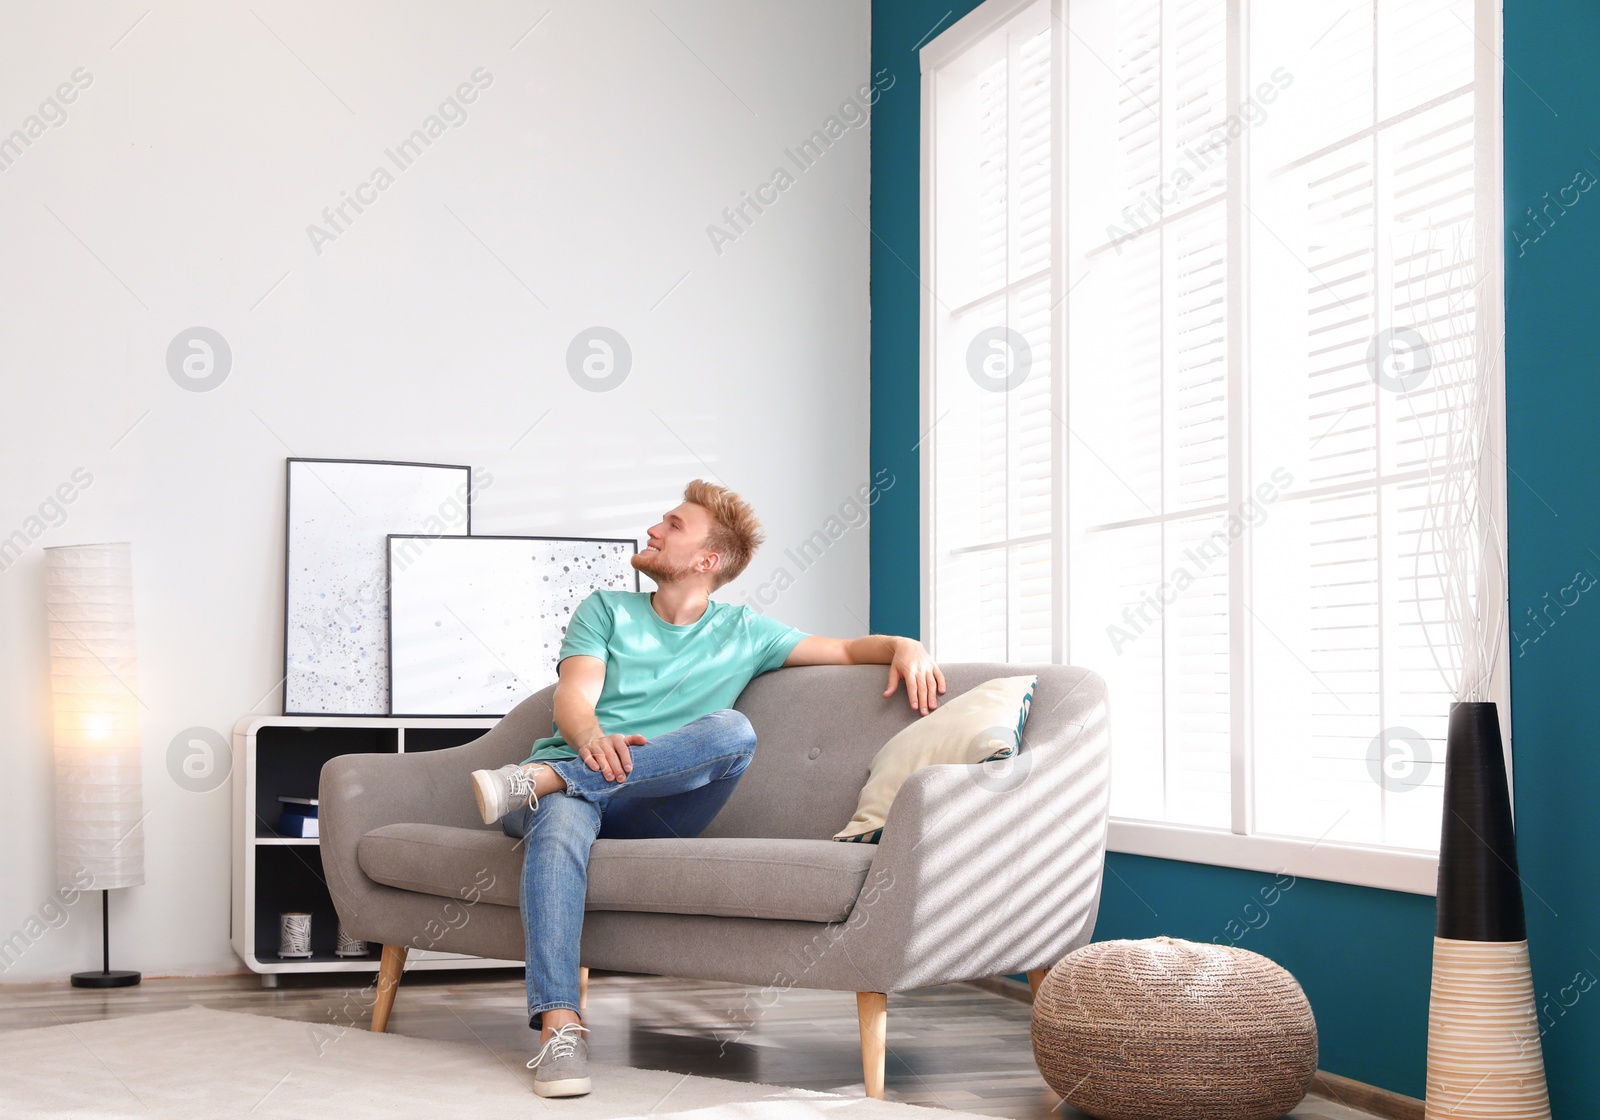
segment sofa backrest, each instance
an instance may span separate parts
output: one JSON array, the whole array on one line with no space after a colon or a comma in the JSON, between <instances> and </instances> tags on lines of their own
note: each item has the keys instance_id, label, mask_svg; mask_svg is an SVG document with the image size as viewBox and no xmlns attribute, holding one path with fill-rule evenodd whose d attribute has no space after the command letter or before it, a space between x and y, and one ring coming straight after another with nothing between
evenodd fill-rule
<instances>
[{"instance_id":1,"label":"sofa backrest","mask_svg":"<svg viewBox=\"0 0 1600 1120\"><path fill-rule=\"evenodd\" d=\"M887 681L887 666L819 666L778 669L754 679L734 705L749 718L758 738L755 755L724 808L702 834L706 836L828 839L851 820L872 759L884 743L920 716L908 706L903 684L891 698L882 697ZM1100 688L1077 689L1089 671L1076 667L1042 664L954 663L940 665L948 686L944 702L991 678L1036 673L1039 679L1023 740L1023 751L1062 750L1100 696Z\"/></svg>"}]
</instances>

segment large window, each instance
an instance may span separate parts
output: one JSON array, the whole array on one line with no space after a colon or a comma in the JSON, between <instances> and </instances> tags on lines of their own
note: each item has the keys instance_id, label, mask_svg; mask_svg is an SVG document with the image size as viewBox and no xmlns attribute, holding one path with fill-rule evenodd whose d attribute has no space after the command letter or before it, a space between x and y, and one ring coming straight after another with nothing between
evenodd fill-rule
<instances>
[{"instance_id":1,"label":"large window","mask_svg":"<svg viewBox=\"0 0 1600 1120\"><path fill-rule=\"evenodd\" d=\"M1428 890L1438 838L1445 720L1460 676L1461 583L1477 584L1460 526L1476 517L1498 534L1503 469L1497 428L1473 443L1499 402L1499 285L1497 8L1474 0L1364 0L1317 6L1295 0L992 0L924 49L924 629L940 658L1071 662L1098 670L1111 686L1113 847Z\"/></svg>"}]
</instances>

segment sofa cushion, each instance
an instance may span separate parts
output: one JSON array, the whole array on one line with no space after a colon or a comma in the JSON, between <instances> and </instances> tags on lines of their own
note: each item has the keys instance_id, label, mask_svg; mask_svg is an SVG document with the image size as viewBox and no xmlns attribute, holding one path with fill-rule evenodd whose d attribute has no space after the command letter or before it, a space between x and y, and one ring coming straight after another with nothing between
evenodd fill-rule
<instances>
[{"instance_id":1,"label":"sofa cushion","mask_svg":"<svg viewBox=\"0 0 1600 1120\"><path fill-rule=\"evenodd\" d=\"M1036 674L990 679L945 702L892 737L874 756L853 818L834 836L834 840L879 843L890 808L901 786L914 770L936 764L970 764L1009 758L1018 752L1037 681Z\"/></svg>"},{"instance_id":2,"label":"sofa cushion","mask_svg":"<svg viewBox=\"0 0 1600 1120\"><path fill-rule=\"evenodd\" d=\"M362 870L375 881L393 887L438 896L514 907L518 905L522 849L502 832L420 823L404 823L384 826L366 833L358 843L357 860Z\"/></svg>"},{"instance_id":3,"label":"sofa cushion","mask_svg":"<svg viewBox=\"0 0 1600 1120\"><path fill-rule=\"evenodd\" d=\"M590 910L633 911L823 922L844 921L859 895L876 848L805 839L674 837L657 839L598 839L591 849L585 909ZM385 885L442 897L517 907L522 863L522 846L501 832L425 824L393 824L365 833L358 846L358 863L370 878Z\"/></svg>"}]
</instances>

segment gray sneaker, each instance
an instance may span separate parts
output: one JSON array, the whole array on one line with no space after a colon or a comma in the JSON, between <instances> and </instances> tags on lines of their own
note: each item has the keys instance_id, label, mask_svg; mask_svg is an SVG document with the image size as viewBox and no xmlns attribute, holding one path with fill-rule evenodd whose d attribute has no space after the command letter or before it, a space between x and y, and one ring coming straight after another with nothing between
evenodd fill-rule
<instances>
[{"instance_id":1,"label":"gray sneaker","mask_svg":"<svg viewBox=\"0 0 1600 1120\"><path fill-rule=\"evenodd\" d=\"M471 775L478 807L485 824L493 824L514 809L526 806L536 809L538 799L534 793L535 773L515 764L508 764L494 770L476 770Z\"/></svg>"},{"instance_id":2,"label":"gray sneaker","mask_svg":"<svg viewBox=\"0 0 1600 1120\"><path fill-rule=\"evenodd\" d=\"M543 1097L563 1097L587 1094L591 1091L591 1080L588 1074L588 1043L580 1036L588 1030L574 1022L555 1029L537 1056L527 1063L528 1068L537 1070L533 1087L535 1093Z\"/></svg>"}]
</instances>

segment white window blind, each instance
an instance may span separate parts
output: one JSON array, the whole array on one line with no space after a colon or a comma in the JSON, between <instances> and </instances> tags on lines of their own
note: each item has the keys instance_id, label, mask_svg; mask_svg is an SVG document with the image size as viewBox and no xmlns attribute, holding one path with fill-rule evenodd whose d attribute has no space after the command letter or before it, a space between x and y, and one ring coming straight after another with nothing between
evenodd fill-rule
<instances>
[{"instance_id":1,"label":"white window blind","mask_svg":"<svg viewBox=\"0 0 1600 1120\"><path fill-rule=\"evenodd\" d=\"M1501 462L1462 458L1485 384L1498 394L1499 204L1484 188L1497 174L1498 80L1476 26L1495 34L1493 8L1470 0L1363 0L1310 8L1290 0L992 0L925 49L925 629L941 659L1071 661L1100 671L1112 688L1113 817L1249 836L1422 853L1437 848L1445 722L1461 673L1449 579L1461 580L1460 510L1495 509Z\"/></svg>"},{"instance_id":2,"label":"white window blind","mask_svg":"<svg viewBox=\"0 0 1600 1120\"><path fill-rule=\"evenodd\" d=\"M938 287L939 347L934 491L950 499L934 528L944 560L936 572L936 593L954 633L1005 660L1050 660L1054 652L1051 601L1053 520L1059 500L1052 462L1053 304L1052 40L1049 4L1037 2L940 71L940 115L951 127L938 145L934 183L940 193L938 247L947 281ZM1025 353L1012 344L1019 338L1028 340Z\"/></svg>"}]
</instances>

